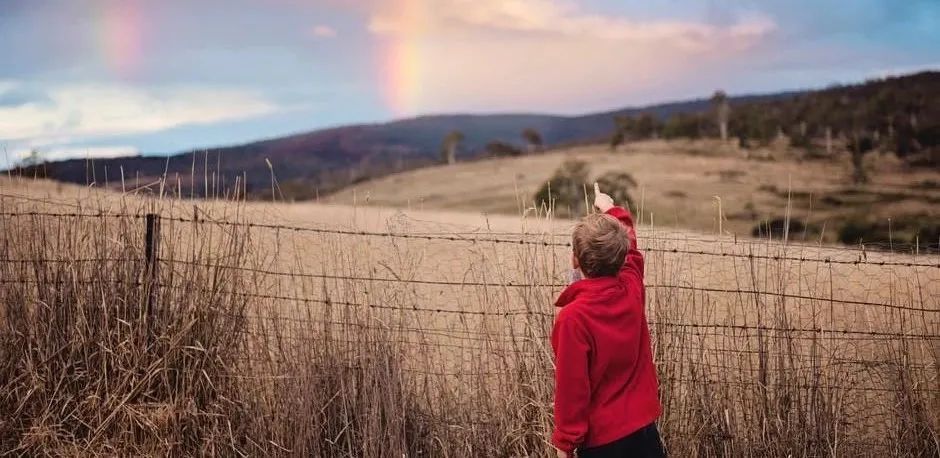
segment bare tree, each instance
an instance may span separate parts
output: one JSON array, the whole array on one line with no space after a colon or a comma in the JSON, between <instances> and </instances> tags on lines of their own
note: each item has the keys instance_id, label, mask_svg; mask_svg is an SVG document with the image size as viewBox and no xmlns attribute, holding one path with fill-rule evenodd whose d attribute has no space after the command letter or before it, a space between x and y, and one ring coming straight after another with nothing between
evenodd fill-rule
<instances>
[{"instance_id":1,"label":"bare tree","mask_svg":"<svg viewBox=\"0 0 940 458\"><path fill-rule=\"evenodd\" d=\"M456 164L456 153L459 146L464 139L464 135L459 131L453 130L446 135L443 142L441 153L442 162L448 164Z\"/></svg>"},{"instance_id":2,"label":"bare tree","mask_svg":"<svg viewBox=\"0 0 940 458\"><path fill-rule=\"evenodd\" d=\"M716 118L719 128L722 141L727 141L728 137L728 123L730 116L730 107L726 93L722 90L717 90L713 95L711 99L713 105L715 109Z\"/></svg>"}]
</instances>

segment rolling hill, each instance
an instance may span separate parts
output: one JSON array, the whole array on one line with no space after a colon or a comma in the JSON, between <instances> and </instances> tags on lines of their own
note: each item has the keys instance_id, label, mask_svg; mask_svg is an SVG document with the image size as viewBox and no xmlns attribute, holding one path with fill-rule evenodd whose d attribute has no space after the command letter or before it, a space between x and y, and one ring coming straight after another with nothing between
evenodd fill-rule
<instances>
[{"instance_id":1,"label":"rolling hill","mask_svg":"<svg viewBox=\"0 0 940 458\"><path fill-rule=\"evenodd\" d=\"M790 235L791 240L856 243L860 237L867 244L892 242L898 246L917 242L936 247L939 227L935 216L940 205L940 170L912 169L896 158L869 155L865 164L872 181L862 186L852 184L849 153L839 153L827 158L809 158L803 150L780 144L749 150L713 139L698 140L653 140L632 142L613 152L605 145L583 145L540 154L435 166L399 173L350 186L334 194L321 197L321 202L368 207L395 207L416 210L454 210L491 215L532 213L541 205L534 200L537 191L565 161L582 161L587 169L589 182L608 172L629 173L636 184L628 189L635 211L645 224L743 237L750 236L759 225L789 217L804 227Z\"/></svg>"},{"instance_id":2,"label":"rolling hill","mask_svg":"<svg viewBox=\"0 0 940 458\"><path fill-rule=\"evenodd\" d=\"M522 129L533 128L540 132L547 147L604 140L612 133L614 116L650 113L663 119L677 113L698 112L709 108L710 101L701 99L644 107L628 108L579 116L562 116L533 114L443 115L424 116L378 124L351 125L320 130L245 144L163 156L137 156L94 160L76 159L47 163L29 170L17 170L25 176L41 176L72 183L120 186L121 168L128 184L143 185L165 176L171 185L179 182L185 195L202 195L207 181L226 187L233 185L236 176L244 178L248 193L270 196L271 173L264 159L270 160L283 192L297 198L312 197L317 187L323 193L351 183L397 171L419 167L437 162L443 137L452 130L460 130L465 137L457 156L462 160L479 156L484 145L494 139L519 144ZM732 98L733 103L786 99L797 93L775 94Z\"/></svg>"},{"instance_id":3,"label":"rolling hill","mask_svg":"<svg viewBox=\"0 0 940 458\"><path fill-rule=\"evenodd\" d=\"M280 187L280 195L292 199L310 198L367 180L438 162L442 141L447 134L456 129L465 136L456 155L460 161L482 157L486 143L498 141L519 145L523 129L538 130L546 148L605 142L615 130L616 120L648 113L659 127L652 129L652 137L681 138L711 137L717 135L711 100L702 99L643 107L627 108L578 116L564 116L537 114L433 115L382 123L342 126L245 144L163 156L139 156L87 161L80 159L48 163L15 171L26 176L40 176L68 182L134 188L158 181L163 177L174 192L194 196L231 189L237 176L249 196L270 197L272 192L272 169ZM940 162L940 111L930 101L940 95L940 72L927 72L811 91L732 97L728 99L731 108L730 133L765 146L775 138L785 136L803 148L812 149L826 135L841 138L843 145L868 143L871 148L896 152L910 163L936 167ZM645 137L628 133L632 140L649 138L649 131Z\"/></svg>"}]
</instances>

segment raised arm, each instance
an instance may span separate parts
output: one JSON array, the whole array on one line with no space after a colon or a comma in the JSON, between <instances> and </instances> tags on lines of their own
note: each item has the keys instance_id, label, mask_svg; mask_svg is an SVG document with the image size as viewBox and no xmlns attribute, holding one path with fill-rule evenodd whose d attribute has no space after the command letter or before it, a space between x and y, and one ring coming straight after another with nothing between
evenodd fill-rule
<instances>
[{"instance_id":1,"label":"raised arm","mask_svg":"<svg viewBox=\"0 0 940 458\"><path fill-rule=\"evenodd\" d=\"M627 208L616 206L610 196L601 192L597 183L595 183L595 206L601 211L618 219L624 227L625 227L630 247L626 256L622 271L634 272L639 275L641 280L644 273L644 261L642 253L637 249L637 240L633 216Z\"/></svg>"}]
</instances>

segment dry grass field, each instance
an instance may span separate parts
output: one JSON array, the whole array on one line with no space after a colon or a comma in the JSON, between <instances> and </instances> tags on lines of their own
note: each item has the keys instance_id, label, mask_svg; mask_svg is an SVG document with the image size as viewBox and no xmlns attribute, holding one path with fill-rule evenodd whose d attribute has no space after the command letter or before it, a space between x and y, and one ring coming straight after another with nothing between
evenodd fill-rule
<instances>
[{"instance_id":1,"label":"dry grass field","mask_svg":"<svg viewBox=\"0 0 940 458\"><path fill-rule=\"evenodd\" d=\"M764 185L837 189L839 165L820 166L815 177L798 176L791 162L747 162L746 173L725 183L722 170L745 170L742 159L723 154L700 162L695 154L658 151L651 142L617 154L592 149L415 171L366 184L327 203L279 204L239 201L197 201L130 195L39 181L0 178L0 450L23 455L421 456L550 456L552 367L548 336L555 311L551 304L567 279L569 221L548 219L517 200L570 154L588 159L596 172L627 166L646 189L644 205L655 215L638 232L647 262L648 311L664 409L660 425L672 456L938 456L940 447L940 255L901 254L663 229L671 221L703 227L716 218L711 197L718 191L729 215L750 196L757 203L781 198L752 191ZM160 215L155 247L147 257L145 216ZM876 186L901 188L889 175L875 175ZM488 215L437 210L441 207L484 212Z\"/></svg>"},{"instance_id":2,"label":"dry grass field","mask_svg":"<svg viewBox=\"0 0 940 458\"><path fill-rule=\"evenodd\" d=\"M779 146L748 151L714 140L660 140L628 143L614 152L604 145L584 146L524 157L495 159L419 169L360 184L323 199L328 202L365 206L385 206L418 209L456 209L480 213L515 215L532 206L536 191L566 159L587 161L593 178L610 171L628 172L637 180L637 187L630 192L637 206L642 208L642 220L660 227L683 228L715 233L719 231L717 195L722 203L722 232L748 237L757 222L785 216L789 204L792 217L811 222L822 228L822 234L809 237L808 241L834 241L841 221L854 217L881 219L936 214L940 201L940 172L925 170L908 170L893 157L871 154L865 163L872 182L861 187L852 185L850 160L845 153L826 159L806 159L804 151Z\"/></svg>"}]
</instances>

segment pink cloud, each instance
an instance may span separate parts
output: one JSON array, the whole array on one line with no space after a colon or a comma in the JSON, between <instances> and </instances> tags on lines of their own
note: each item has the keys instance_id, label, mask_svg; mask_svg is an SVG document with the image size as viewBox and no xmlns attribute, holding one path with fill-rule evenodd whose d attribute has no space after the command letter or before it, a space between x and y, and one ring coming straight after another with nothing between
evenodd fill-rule
<instances>
[{"instance_id":1,"label":"pink cloud","mask_svg":"<svg viewBox=\"0 0 940 458\"><path fill-rule=\"evenodd\" d=\"M387 73L408 75L413 80L405 82L411 105L406 112L441 112L460 108L481 111L498 111L523 106L530 110L589 109L618 106L633 100L647 100L646 94L682 80L708 66L719 66L761 44L777 28L772 21L762 16L743 17L727 26L684 20L642 21L623 16L606 16L586 11L572 3L547 0L409 0L402 2L373 4L367 27L376 35L397 44L396 51L409 59L380 70ZM388 91L404 90L392 84ZM408 70L396 72L395 65Z\"/></svg>"},{"instance_id":2,"label":"pink cloud","mask_svg":"<svg viewBox=\"0 0 940 458\"><path fill-rule=\"evenodd\" d=\"M406 9L396 2L382 2L375 5L369 23L370 30L378 34L404 35L425 34L431 37L460 34L470 31L485 32L501 31L561 35L580 38L595 38L678 47L696 51L727 46L741 47L767 36L776 29L776 25L763 15L745 18L729 26L718 26L702 22L672 20L640 21L621 16L607 16L584 11L574 3L550 0L408 0Z\"/></svg>"},{"instance_id":3,"label":"pink cloud","mask_svg":"<svg viewBox=\"0 0 940 458\"><path fill-rule=\"evenodd\" d=\"M334 38L337 34L336 30L331 27L324 25L315 25L310 31L311 35L316 38Z\"/></svg>"}]
</instances>

